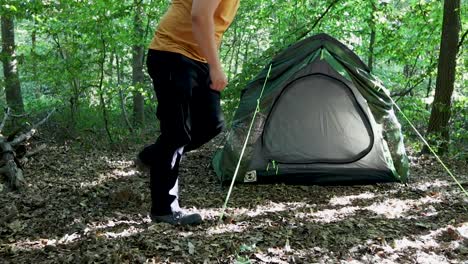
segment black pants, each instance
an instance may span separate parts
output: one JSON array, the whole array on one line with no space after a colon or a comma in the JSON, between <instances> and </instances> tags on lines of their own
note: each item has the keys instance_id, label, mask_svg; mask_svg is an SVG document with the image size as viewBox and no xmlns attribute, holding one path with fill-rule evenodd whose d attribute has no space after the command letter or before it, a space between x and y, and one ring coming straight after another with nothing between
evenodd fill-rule
<instances>
[{"instance_id":1,"label":"black pants","mask_svg":"<svg viewBox=\"0 0 468 264\"><path fill-rule=\"evenodd\" d=\"M165 215L180 210L178 199L178 173L179 165L182 155L203 145L222 131L224 122L220 106L220 93L210 89L209 69L207 64L193 60L177 53L149 50L147 58L148 71L152 79L158 102L157 115L160 122L160 129L161 133L155 143L145 148L140 154L140 158L146 163L151 164L150 177L150 183L152 203L151 214L156 215Z\"/></svg>"}]
</instances>

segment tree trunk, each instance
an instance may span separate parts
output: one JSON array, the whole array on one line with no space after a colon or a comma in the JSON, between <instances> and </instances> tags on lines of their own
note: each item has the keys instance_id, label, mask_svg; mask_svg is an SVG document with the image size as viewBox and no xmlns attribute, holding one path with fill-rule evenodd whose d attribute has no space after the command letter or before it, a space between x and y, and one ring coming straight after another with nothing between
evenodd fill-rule
<instances>
[{"instance_id":1,"label":"tree trunk","mask_svg":"<svg viewBox=\"0 0 468 264\"><path fill-rule=\"evenodd\" d=\"M371 71L373 70L374 54L374 50L376 35L376 26L375 19L376 5L374 0L370 0L371 8L372 8L371 17L369 21L369 25L371 30L370 35L369 47L368 66Z\"/></svg>"},{"instance_id":2,"label":"tree trunk","mask_svg":"<svg viewBox=\"0 0 468 264\"><path fill-rule=\"evenodd\" d=\"M110 123L108 111L106 101L104 95L104 86L103 88L105 74L106 52L106 42L101 31L102 55L102 56L100 64L100 77L98 89L99 93L100 103L101 104L103 117L104 125L110 144L114 144L110 128Z\"/></svg>"},{"instance_id":3,"label":"tree trunk","mask_svg":"<svg viewBox=\"0 0 468 264\"><path fill-rule=\"evenodd\" d=\"M14 110L15 113L24 113L24 107L19 77L18 68L17 69L18 63L16 56L15 36L14 27L14 22L13 17L4 14L1 18L2 49L2 56L3 68L5 79L5 86L6 100L9 107Z\"/></svg>"},{"instance_id":4,"label":"tree trunk","mask_svg":"<svg viewBox=\"0 0 468 264\"><path fill-rule=\"evenodd\" d=\"M124 96L124 92L122 88L122 72L120 64L120 59L118 55L116 53L116 66L117 78L117 82L119 93L119 97L120 105L122 113L122 116L128 128L130 133L133 133L133 128L129 119L128 116L126 108L126 96Z\"/></svg>"},{"instance_id":5,"label":"tree trunk","mask_svg":"<svg viewBox=\"0 0 468 264\"><path fill-rule=\"evenodd\" d=\"M248 39L245 43L244 52L243 57L242 68L245 69L245 65L247 64L249 57L249 50L250 44L252 41L253 34L249 34Z\"/></svg>"},{"instance_id":6,"label":"tree trunk","mask_svg":"<svg viewBox=\"0 0 468 264\"><path fill-rule=\"evenodd\" d=\"M235 75L232 70L233 63L235 50L236 45L235 45L238 40L238 31L237 22L234 26L234 30L233 41L230 47L230 51L232 48L232 53L231 53L229 62L228 71L228 79L233 79Z\"/></svg>"},{"instance_id":7,"label":"tree trunk","mask_svg":"<svg viewBox=\"0 0 468 264\"><path fill-rule=\"evenodd\" d=\"M460 0L445 0L440 50L438 65L438 71L437 75L435 95L427 132L428 135L433 135L442 140L442 144L437 144L437 153L442 154L448 150L449 134L449 121L451 114L451 99L454 88L456 65L456 57L458 50L458 42L460 27ZM428 152L428 148L424 147L423 152Z\"/></svg>"},{"instance_id":8,"label":"tree trunk","mask_svg":"<svg viewBox=\"0 0 468 264\"><path fill-rule=\"evenodd\" d=\"M240 60L241 52L242 45L238 45L238 48L234 50L236 51L235 58L234 72L233 72L235 77L239 71L239 64ZM239 35L239 40L242 42L244 39L244 35L241 31L240 37Z\"/></svg>"},{"instance_id":9,"label":"tree trunk","mask_svg":"<svg viewBox=\"0 0 468 264\"><path fill-rule=\"evenodd\" d=\"M37 86L39 82L37 67L37 58L36 49L37 37L36 22L34 22L33 31L32 29L31 36L31 53L32 69L33 79L36 83L35 85ZM34 91L34 93L37 100L41 95L40 88L40 87L36 87Z\"/></svg>"},{"instance_id":10,"label":"tree trunk","mask_svg":"<svg viewBox=\"0 0 468 264\"><path fill-rule=\"evenodd\" d=\"M136 126L144 124L144 98L142 94L139 90L141 89L144 82L143 64L144 52L144 46L142 45L144 34L143 22L142 18L143 14L143 5L142 0L134 0L135 7L134 26L136 43L133 47L132 66L132 83L135 89L133 97L133 112L134 122Z\"/></svg>"},{"instance_id":11,"label":"tree trunk","mask_svg":"<svg viewBox=\"0 0 468 264\"><path fill-rule=\"evenodd\" d=\"M68 121L68 128L70 132L74 133L75 132L77 117L78 119L80 105L81 83L80 79L74 73L74 72L68 64L68 53L66 49L62 45L60 39L58 35L53 35L53 39L56 44L57 51L62 59L65 66L66 71L70 73L73 76L70 82L71 93L69 98L70 108L70 118Z\"/></svg>"}]
</instances>

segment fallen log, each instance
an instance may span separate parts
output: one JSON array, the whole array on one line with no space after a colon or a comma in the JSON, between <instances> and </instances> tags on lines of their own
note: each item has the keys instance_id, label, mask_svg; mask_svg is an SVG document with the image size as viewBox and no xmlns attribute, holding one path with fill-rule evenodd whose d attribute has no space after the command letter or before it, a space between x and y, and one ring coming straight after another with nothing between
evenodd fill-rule
<instances>
[{"instance_id":1,"label":"fallen log","mask_svg":"<svg viewBox=\"0 0 468 264\"><path fill-rule=\"evenodd\" d=\"M25 143L34 136L37 131L37 128L48 120L55 110L49 112L47 116L40 121L36 123L28 130L22 133L19 133L14 136L4 136L2 132L8 119L11 117L11 111L8 107L5 112L4 116L0 125L0 176L4 177L6 181L6 186L8 189L15 190L21 189L25 185L25 180L23 174L23 165L25 161L29 157L36 154L41 150L45 149L45 145L41 145L35 149L29 150L25 147ZM4 189L1 185L0 187L0 192Z\"/></svg>"}]
</instances>

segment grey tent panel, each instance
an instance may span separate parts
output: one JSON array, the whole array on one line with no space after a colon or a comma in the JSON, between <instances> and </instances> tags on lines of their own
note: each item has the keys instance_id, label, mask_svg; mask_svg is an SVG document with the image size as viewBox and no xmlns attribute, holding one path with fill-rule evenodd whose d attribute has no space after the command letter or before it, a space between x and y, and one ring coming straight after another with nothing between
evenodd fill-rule
<instances>
[{"instance_id":1,"label":"grey tent panel","mask_svg":"<svg viewBox=\"0 0 468 264\"><path fill-rule=\"evenodd\" d=\"M285 88L273 107L265 126L263 137L264 147L268 158L282 163L347 162L355 161L369 152L373 139L372 131L369 122L350 89L342 82L328 76L315 74L298 79Z\"/></svg>"}]
</instances>

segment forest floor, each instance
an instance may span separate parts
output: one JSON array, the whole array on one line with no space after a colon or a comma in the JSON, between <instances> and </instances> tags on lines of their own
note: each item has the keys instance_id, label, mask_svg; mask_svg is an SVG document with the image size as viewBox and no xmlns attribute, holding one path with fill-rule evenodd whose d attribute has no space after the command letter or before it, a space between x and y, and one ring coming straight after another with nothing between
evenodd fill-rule
<instances>
[{"instance_id":1,"label":"forest floor","mask_svg":"<svg viewBox=\"0 0 468 264\"><path fill-rule=\"evenodd\" d=\"M202 225L191 227L175 227L164 224L152 224L147 214L150 206L148 176L135 170L132 160L138 148L132 147L122 151L87 151L71 145L49 146L49 150L37 156L25 167L25 176L28 186L20 192L0 192L0 263L399 263L468 263L468 200L435 160L427 157L411 158L411 182L407 185L397 183L357 186L299 186L279 184L273 185L236 185L229 205L230 219L221 224L217 221L228 189L220 186L210 165L210 159L216 147L213 143L189 155L181 163L181 200L184 207L201 213L205 220ZM448 164L467 189L468 178L466 162L452 162Z\"/></svg>"}]
</instances>

